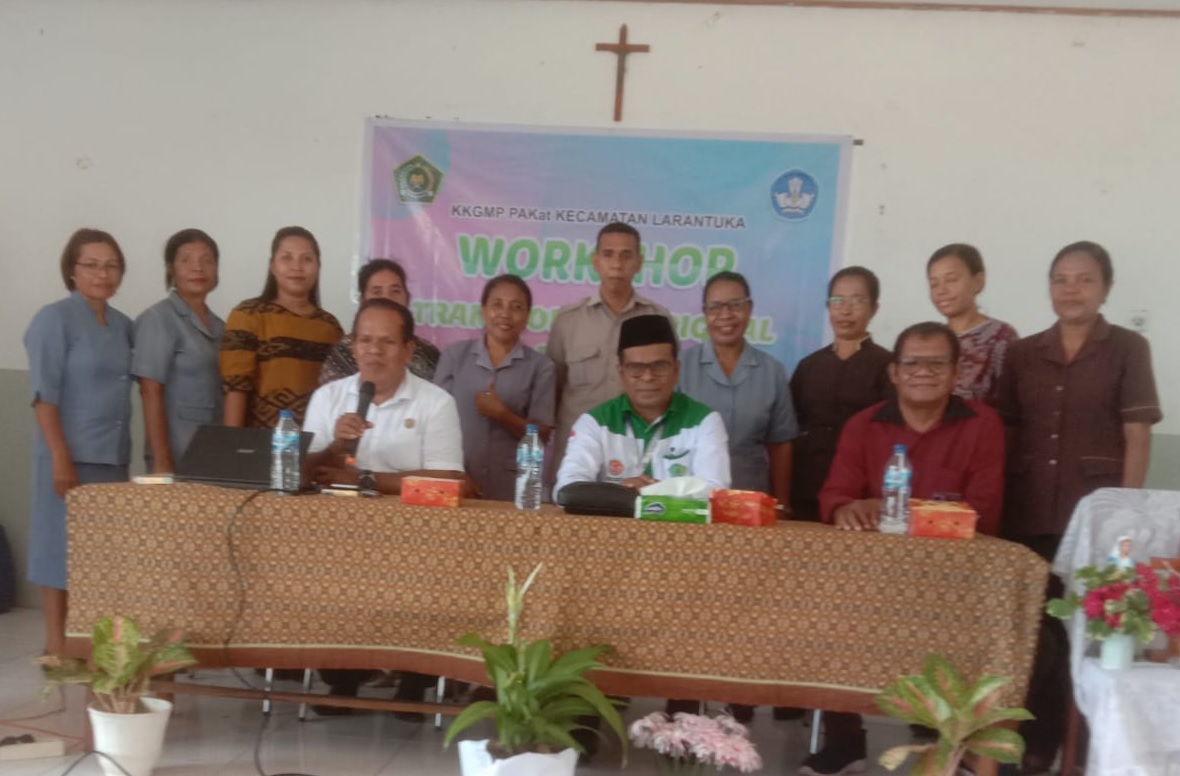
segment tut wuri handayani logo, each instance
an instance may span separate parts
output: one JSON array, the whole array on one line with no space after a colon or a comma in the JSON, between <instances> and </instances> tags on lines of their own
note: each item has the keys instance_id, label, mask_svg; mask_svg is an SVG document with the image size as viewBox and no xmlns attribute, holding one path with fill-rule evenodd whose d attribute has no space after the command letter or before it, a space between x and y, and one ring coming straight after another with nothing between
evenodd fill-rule
<instances>
[{"instance_id":1,"label":"tut wuri handayani logo","mask_svg":"<svg viewBox=\"0 0 1180 776\"><path fill-rule=\"evenodd\" d=\"M435 200L441 186L443 173L422 155L416 155L393 170L393 177L399 200L405 204L411 203L430 204Z\"/></svg>"},{"instance_id":2,"label":"tut wuri handayani logo","mask_svg":"<svg viewBox=\"0 0 1180 776\"><path fill-rule=\"evenodd\" d=\"M772 207L779 216L789 220L799 220L807 217L815 207L819 191L817 183L812 176L798 169L794 169L781 174L773 183L770 191Z\"/></svg>"}]
</instances>

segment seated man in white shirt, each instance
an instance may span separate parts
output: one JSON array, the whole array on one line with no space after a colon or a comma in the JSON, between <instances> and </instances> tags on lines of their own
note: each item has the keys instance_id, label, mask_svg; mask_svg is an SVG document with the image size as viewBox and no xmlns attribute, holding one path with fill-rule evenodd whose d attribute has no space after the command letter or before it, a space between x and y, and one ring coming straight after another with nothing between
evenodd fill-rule
<instances>
[{"instance_id":1,"label":"seated man in white shirt","mask_svg":"<svg viewBox=\"0 0 1180 776\"><path fill-rule=\"evenodd\" d=\"M406 370L414 349L412 314L406 307L385 298L366 300L355 317L352 350L359 367L359 373L324 384L311 397L303 429L314 434L305 469L320 484L348 484L388 494L400 493L402 477L412 475L463 479L463 452L458 410L450 394ZM320 674L334 696L355 696L369 671L323 669ZM395 700L421 701L435 677L403 671ZM374 385L373 399L364 419L357 413L360 387L366 381ZM351 709L317 705L312 708L320 715L348 713ZM396 712L399 718L419 722L423 714ZM349 454L352 442L357 442L355 457Z\"/></svg>"},{"instance_id":2,"label":"seated man in white shirt","mask_svg":"<svg viewBox=\"0 0 1180 776\"><path fill-rule=\"evenodd\" d=\"M315 482L322 484L349 484L389 494L399 493L403 476L415 475L460 479L464 478L461 432L457 408L450 394L406 370L413 353L413 317L408 309L394 301L377 298L365 302L356 315L353 333L353 354L360 368L357 374L327 383L316 390L310 400L303 429L314 434L305 468ZM357 414L360 386L365 382L373 382L374 394L365 419ZM355 444L355 461L350 460L349 444Z\"/></svg>"},{"instance_id":3,"label":"seated man in white shirt","mask_svg":"<svg viewBox=\"0 0 1180 776\"><path fill-rule=\"evenodd\" d=\"M670 477L695 475L706 479L712 488L728 488L731 480L727 433L719 413L675 390L679 376L678 342L669 319L661 315L643 315L625 320L621 325L618 350L619 376L625 392L581 415L573 425L554 489L556 495L568 484L589 481L613 482L636 488Z\"/></svg>"}]
</instances>

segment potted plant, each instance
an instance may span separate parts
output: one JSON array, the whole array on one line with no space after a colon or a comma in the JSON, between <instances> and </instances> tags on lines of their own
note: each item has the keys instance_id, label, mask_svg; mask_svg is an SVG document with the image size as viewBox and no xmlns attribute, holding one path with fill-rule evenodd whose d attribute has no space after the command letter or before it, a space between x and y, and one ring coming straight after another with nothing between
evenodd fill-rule
<instances>
[{"instance_id":1,"label":"potted plant","mask_svg":"<svg viewBox=\"0 0 1180 776\"><path fill-rule=\"evenodd\" d=\"M877 706L885 714L909 723L931 728L939 734L937 740L931 743L893 747L879 757L880 764L888 770L896 770L912 752L919 756L911 772L915 776L953 776L965 754L988 757L1002 763L1020 763L1024 752L1024 740L1008 724L1034 718L1024 708L1002 708L999 704L1000 689L1010 682L1009 678L986 675L970 685L943 656L931 654L926 658L922 674L902 676L874 699Z\"/></svg>"},{"instance_id":2,"label":"potted plant","mask_svg":"<svg viewBox=\"0 0 1180 776\"><path fill-rule=\"evenodd\" d=\"M165 729L172 707L170 702L148 696L151 677L174 672L197 662L185 646L180 630L163 630L144 643L134 620L121 616L101 618L92 629L90 661L46 655L37 659L49 683L45 691L62 684L84 684L89 686L94 698L88 709L96 751L107 756L99 759L103 770L109 776L149 776L160 756ZM122 770L111 763L108 757L122 766Z\"/></svg>"},{"instance_id":3,"label":"potted plant","mask_svg":"<svg viewBox=\"0 0 1180 776\"><path fill-rule=\"evenodd\" d=\"M1130 568L1117 565L1087 566L1077 570L1074 575L1084 589L1082 593L1074 591L1064 598L1051 599L1045 606L1049 614L1060 619L1069 619L1081 608L1086 618L1086 636L1102 642L1101 663L1104 668L1116 670L1128 667L1133 659L1135 642L1148 643L1158 630L1170 636L1180 635L1180 575L1165 569L1159 572L1144 563Z\"/></svg>"},{"instance_id":4,"label":"potted plant","mask_svg":"<svg viewBox=\"0 0 1180 776\"><path fill-rule=\"evenodd\" d=\"M460 645L479 648L497 700L476 700L455 718L446 734L444 745L449 745L455 736L480 720L493 719L497 735L493 741L463 741L459 744L461 765L465 776L494 773L507 775L519 769L534 773L572 773L583 748L571 734L584 726L580 721L587 717L602 717L626 747L622 722L615 704L584 676L589 671L601 666L597 659L607 648L598 646L575 650L554 657L550 640L523 641L519 632L524 598L542 567L538 564L522 585L517 585L513 569L509 566L506 590L507 608L507 642L493 643L472 632L458 639ZM538 760L549 760L545 766L538 766Z\"/></svg>"},{"instance_id":5,"label":"potted plant","mask_svg":"<svg viewBox=\"0 0 1180 776\"><path fill-rule=\"evenodd\" d=\"M631 743L638 748L650 748L656 752L661 772L697 776L713 769L720 771L730 767L746 773L761 769L762 762L750 738L748 729L726 714L713 718L699 714L677 713L671 718L664 712L654 712L634 722L630 728Z\"/></svg>"}]
</instances>

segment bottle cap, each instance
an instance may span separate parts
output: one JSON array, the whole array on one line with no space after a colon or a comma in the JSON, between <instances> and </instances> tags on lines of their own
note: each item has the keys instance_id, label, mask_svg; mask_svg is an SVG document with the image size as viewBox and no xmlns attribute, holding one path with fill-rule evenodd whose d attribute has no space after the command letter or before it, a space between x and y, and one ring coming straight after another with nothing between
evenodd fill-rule
<instances>
[{"instance_id":1,"label":"bottle cap","mask_svg":"<svg viewBox=\"0 0 1180 776\"><path fill-rule=\"evenodd\" d=\"M538 433L538 426L535 424L528 423L530 424L526 424L526 434L533 434Z\"/></svg>"},{"instance_id":2,"label":"bottle cap","mask_svg":"<svg viewBox=\"0 0 1180 776\"><path fill-rule=\"evenodd\" d=\"M893 450L895 454L904 454L908 451L906 445L902 444L895 444Z\"/></svg>"},{"instance_id":3,"label":"bottle cap","mask_svg":"<svg viewBox=\"0 0 1180 776\"><path fill-rule=\"evenodd\" d=\"M280 413L280 418L293 418L293 411L286 409L281 409L279 415Z\"/></svg>"}]
</instances>

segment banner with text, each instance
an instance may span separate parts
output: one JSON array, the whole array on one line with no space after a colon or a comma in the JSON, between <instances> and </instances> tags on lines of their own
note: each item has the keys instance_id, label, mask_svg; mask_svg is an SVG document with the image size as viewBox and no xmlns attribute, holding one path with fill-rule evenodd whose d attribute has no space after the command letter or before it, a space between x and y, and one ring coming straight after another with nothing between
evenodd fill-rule
<instances>
[{"instance_id":1,"label":"banner with text","mask_svg":"<svg viewBox=\"0 0 1180 776\"><path fill-rule=\"evenodd\" d=\"M560 307L597 291L592 259L597 231L612 220L630 224L640 231L644 265L635 282L638 292L666 306L674 315L684 344L707 340L701 297L705 281L720 270L740 271L751 285L754 307L747 340L781 359L789 367L823 343L826 282L841 260L851 143L851 137L775 136L689 136L677 134L464 126L372 119L367 126L365 196L359 261L382 257L398 259L407 269L416 324L421 335L441 346L479 335L482 326L479 299L486 280L506 272L526 279L535 299L524 341L543 347L552 318Z\"/></svg>"}]
</instances>

